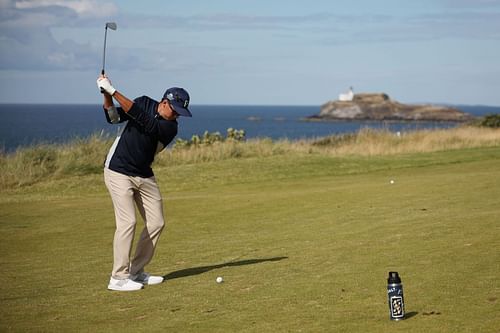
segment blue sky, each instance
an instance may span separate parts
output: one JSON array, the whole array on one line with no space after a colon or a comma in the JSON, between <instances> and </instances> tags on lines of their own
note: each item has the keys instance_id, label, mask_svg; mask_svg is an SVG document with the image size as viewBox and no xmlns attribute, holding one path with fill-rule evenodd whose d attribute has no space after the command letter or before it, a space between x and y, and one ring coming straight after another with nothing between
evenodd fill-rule
<instances>
[{"instance_id":1,"label":"blue sky","mask_svg":"<svg viewBox=\"0 0 500 333\"><path fill-rule=\"evenodd\" d=\"M97 0L0 0L0 103L101 103L95 80L102 66L102 53L105 21L115 21L119 28L115 31L108 31L106 70L116 88L131 98L145 94L158 99L169 86L182 86L189 90L193 104L316 105L334 99L352 85L355 92L385 92L398 101L409 103L425 102L438 103L500 105L500 0L357 0L343 1L245 0L123 1Z\"/></svg>"}]
</instances>

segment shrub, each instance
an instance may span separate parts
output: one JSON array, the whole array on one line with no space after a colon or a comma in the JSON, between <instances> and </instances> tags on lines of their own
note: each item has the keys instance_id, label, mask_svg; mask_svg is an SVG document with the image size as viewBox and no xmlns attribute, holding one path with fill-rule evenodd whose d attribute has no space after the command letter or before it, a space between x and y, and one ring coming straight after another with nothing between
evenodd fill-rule
<instances>
[{"instance_id":1,"label":"shrub","mask_svg":"<svg viewBox=\"0 0 500 333\"><path fill-rule=\"evenodd\" d=\"M245 140L245 130L238 130L231 128L227 128L227 134L225 138L218 132L209 133L208 130L204 132L203 136L193 135L190 140L177 139L174 144L174 148L185 148L193 146L196 147L213 145L213 144L226 141L233 141L240 142Z\"/></svg>"},{"instance_id":2,"label":"shrub","mask_svg":"<svg viewBox=\"0 0 500 333\"><path fill-rule=\"evenodd\" d=\"M491 114L486 116L479 121L479 126L493 128L500 128L500 114Z\"/></svg>"},{"instance_id":3,"label":"shrub","mask_svg":"<svg viewBox=\"0 0 500 333\"><path fill-rule=\"evenodd\" d=\"M349 134L334 135L321 138L312 141L312 145L314 146L323 147L334 147L344 145L344 144L353 142L356 140L357 134L355 133L347 133Z\"/></svg>"}]
</instances>

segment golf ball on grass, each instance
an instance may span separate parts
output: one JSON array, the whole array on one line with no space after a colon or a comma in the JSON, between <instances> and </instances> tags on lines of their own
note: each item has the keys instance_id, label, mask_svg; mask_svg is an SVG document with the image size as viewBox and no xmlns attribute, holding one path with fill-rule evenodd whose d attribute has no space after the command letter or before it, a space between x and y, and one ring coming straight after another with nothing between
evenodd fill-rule
<instances>
[{"instance_id":1,"label":"golf ball on grass","mask_svg":"<svg viewBox=\"0 0 500 333\"><path fill-rule=\"evenodd\" d=\"M222 277L221 278L220 276L216 278L216 282L220 284L221 283L224 281Z\"/></svg>"},{"instance_id":2,"label":"golf ball on grass","mask_svg":"<svg viewBox=\"0 0 500 333\"><path fill-rule=\"evenodd\" d=\"M394 184L394 180L390 180L390 184Z\"/></svg>"}]
</instances>

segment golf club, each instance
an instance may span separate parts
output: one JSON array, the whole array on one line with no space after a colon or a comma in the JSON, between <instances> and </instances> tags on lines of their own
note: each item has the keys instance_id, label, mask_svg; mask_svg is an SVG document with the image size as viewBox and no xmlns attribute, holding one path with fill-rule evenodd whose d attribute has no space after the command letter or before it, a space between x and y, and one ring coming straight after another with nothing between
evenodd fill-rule
<instances>
[{"instance_id":1,"label":"golf club","mask_svg":"<svg viewBox=\"0 0 500 333\"><path fill-rule=\"evenodd\" d=\"M117 28L117 26L115 22L107 22L105 26L105 35L104 39L103 58L103 64L101 74L104 75L105 73L105 64L106 48L107 32L108 28L114 30L118 29Z\"/></svg>"}]
</instances>

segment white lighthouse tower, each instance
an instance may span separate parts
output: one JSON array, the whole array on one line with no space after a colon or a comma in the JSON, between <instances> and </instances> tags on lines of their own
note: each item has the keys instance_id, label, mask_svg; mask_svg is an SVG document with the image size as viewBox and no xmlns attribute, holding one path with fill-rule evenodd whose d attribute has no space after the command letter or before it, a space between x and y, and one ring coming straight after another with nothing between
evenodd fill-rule
<instances>
[{"instance_id":1,"label":"white lighthouse tower","mask_svg":"<svg viewBox=\"0 0 500 333\"><path fill-rule=\"evenodd\" d=\"M353 89L354 88L350 87L348 92L347 93L343 93L339 94L339 101L352 101L354 96Z\"/></svg>"}]
</instances>

